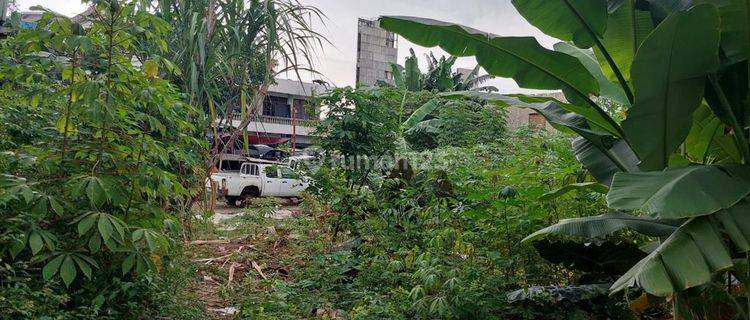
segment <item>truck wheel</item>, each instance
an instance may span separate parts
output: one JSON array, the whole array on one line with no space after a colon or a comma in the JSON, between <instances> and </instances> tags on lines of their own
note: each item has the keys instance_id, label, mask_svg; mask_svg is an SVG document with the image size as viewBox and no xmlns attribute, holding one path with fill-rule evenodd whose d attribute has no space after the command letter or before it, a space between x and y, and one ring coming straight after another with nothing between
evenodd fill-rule
<instances>
[{"instance_id":1,"label":"truck wheel","mask_svg":"<svg viewBox=\"0 0 750 320\"><path fill-rule=\"evenodd\" d=\"M231 197L227 196L226 199L227 204L231 206L238 207L238 197Z\"/></svg>"}]
</instances>

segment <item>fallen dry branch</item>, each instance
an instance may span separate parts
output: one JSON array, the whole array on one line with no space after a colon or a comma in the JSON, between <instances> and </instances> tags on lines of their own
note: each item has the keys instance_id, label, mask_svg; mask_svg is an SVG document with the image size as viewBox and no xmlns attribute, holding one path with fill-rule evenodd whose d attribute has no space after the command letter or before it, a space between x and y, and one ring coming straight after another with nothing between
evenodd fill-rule
<instances>
[{"instance_id":1,"label":"fallen dry branch","mask_svg":"<svg viewBox=\"0 0 750 320\"><path fill-rule=\"evenodd\" d=\"M227 244L231 242L230 239L219 239L215 240L199 240L189 241L185 243L188 245L196 245L215 244Z\"/></svg>"},{"instance_id":2,"label":"fallen dry branch","mask_svg":"<svg viewBox=\"0 0 750 320\"><path fill-rule=\"evenodd\" d=\"M252 261L251 264L253 268L257 271L264 280L269 280L263 272L261 267L254 261Z\"/></svg>"},{"instance_id":3,"label":"fallen dry branch","mask_svg":"<svg viewBox=\"0 0 750 320\"><path fill-rule=\"evenodd\" d=\"M192 260L192 262L197 263L202 263L209 264L213 262L214 261L226 259L230 257L233 253L230 253L223 256L212 258L208 258L196 259Z\"/></svg>"},{"instance_id":4,"label":"fallen dry branch","mask_svg":"<svg viewBox=\"0 0 750 320\"><path fill-rule=\"evenodd\" d=\"M229 270L228 280L227 284L230 285L234 279L234 276L236 267L240 266L240 264L235 262L231 264Z\"/></svg>"}]
</instances>

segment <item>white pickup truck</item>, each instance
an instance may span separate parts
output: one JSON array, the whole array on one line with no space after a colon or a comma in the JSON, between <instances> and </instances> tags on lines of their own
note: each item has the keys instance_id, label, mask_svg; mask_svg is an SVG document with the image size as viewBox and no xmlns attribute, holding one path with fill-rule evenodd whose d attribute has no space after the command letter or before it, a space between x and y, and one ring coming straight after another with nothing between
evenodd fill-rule
<instances>
[{"instance_id":1,"label":"white pickup truck","mask_svg":"<svg viewBox=\"0 0 750 320\"><path fill-rule=\"evenodd\" d=\"M295 198L309 186L308 178L301 176L285 165L268 161L257 160L259 161L250 161L242 163L238 171L226 170L211 174L210 178L217 185L220 196L223 195L229 205L236 206L240 204L246 199L252 197L272 197ZM207 181L207 187L210 187L210 182Z\"/></svg>"}]
</instances>

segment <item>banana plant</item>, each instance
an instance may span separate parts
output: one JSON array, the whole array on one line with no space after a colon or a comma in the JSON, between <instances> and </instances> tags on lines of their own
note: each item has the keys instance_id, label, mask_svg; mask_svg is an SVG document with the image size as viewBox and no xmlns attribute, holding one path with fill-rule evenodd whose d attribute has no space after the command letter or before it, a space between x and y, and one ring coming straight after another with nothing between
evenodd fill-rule
<instances>
[{"instance_id":1,"label":"banana plant","mask_svg":"<svg viewBox=\"0 0 750 320\"><path fill-rule=\"evenodd\" d=\"M432 53L426 54L426 59L428 63L428 69L426 73L422 74L418 66L418 59L415 54L413 49L410 49L410 56L406 58L404 66L393 63L391 65L391 71L394 76L394 85L399 89L412 92L421 90L442 92L463 91L471 90L475 91L494 92L499 90L493 86L483 86L484 83L494 78L494 76L488 74L480 75L481 67L479 64L467 74L463 74L458 72L453 72L453 67L456 61L456 57L442 57L438 60ZM385 86L390 86L392 85L381 81L378 85Z\"/></svg>"},{"instance_id":2,"label":"banana plant","mask_svg":"<svg viewBox=\"0 0 750 320\"><path fill-rule=\"evenodd\" d=\"M735 268L736 258L750 252L750 218L747 214L750 185L748 126L750 119L750 33L748 29L749 2L738 0L696 0L674 1L640 0L512 0L513 5L526 20L543 32L562 41L552 49L544 48L534 37L506 37L451 23L416 17L386 16L380 18L380 25L414 43L428 47L438 46L453 56L474 56L480 65L492 75L511 78L523 88L563 91L568 102L545 98L475 92L450 93L446 95L483 99L501 106L515 106L537 110L554 128L580 136L572 142L576 157L595 179L609 188L606 198L612 214L563 221L531 235L527 241L553 234L589 238L605 236L626 228L661 240L658 246L622 276L610 289L616 292L636 285L651 294L664 296L707 284L719 274ZM619 121L599 102L604 99L619 103L628 111L625 120Z\"/></svg>"}]
</instances>

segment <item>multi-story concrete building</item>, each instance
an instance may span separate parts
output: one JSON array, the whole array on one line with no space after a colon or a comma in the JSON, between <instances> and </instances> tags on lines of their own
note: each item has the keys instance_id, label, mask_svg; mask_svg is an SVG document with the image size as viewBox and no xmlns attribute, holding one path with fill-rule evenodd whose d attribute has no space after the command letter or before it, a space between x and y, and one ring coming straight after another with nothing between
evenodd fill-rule
<instances>
[{"instance_id":1,"label":"multi-story concrete building","mask_svg":"<svg viewBox=\"0 0 750 320\"><path fill-rule=\"evenodd\" d=\"M358 24L356 85L373 86L379 81L390 83L394 83L391 64L397 62L397 37L394 33L386 31L378 26L377 20L369 20L360 18Z\"/></svg>"},{"instance_id":2,"label":"multi-story concrete building","mask_svg":"<svg viewBox=\"0 0 750 320\"><path fill-rule=\"evenodd\" d=\"M277 145L284 142L293 142L296 148L303 148L313 143L312 135L318 120L319 111L315 106L308 103L313 96L324 93L327 89L322 85L278 78L277 83L269 88L269 92L262 109L255 115L247 127L250 144L260 144ZM241 123L241 114L238 109L232 116L232 127L238 127Z\"/></svg>"}]
</instances>

